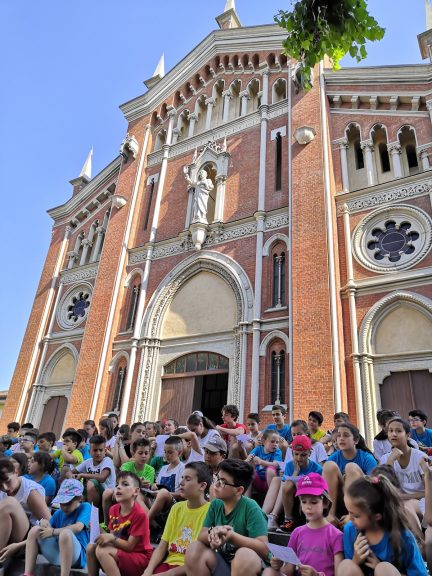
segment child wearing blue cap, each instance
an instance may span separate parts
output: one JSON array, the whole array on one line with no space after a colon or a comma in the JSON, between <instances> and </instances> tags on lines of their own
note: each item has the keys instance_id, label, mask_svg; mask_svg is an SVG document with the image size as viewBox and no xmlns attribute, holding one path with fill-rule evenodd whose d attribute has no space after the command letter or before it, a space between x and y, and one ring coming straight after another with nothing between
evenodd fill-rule
<instances>
[{"instance_id":1,"label":"child wearing blue cap","mask_svg":"<svg viewBox=\"0 0 432 576\"><path fill-rule=\"evenodd\" d=\"M71 568L84 568L86 564L86 547L89 541L89 528L91 509L91 504L82 502L83 486L81 482L75 479L67 479L62 482L59 492L51 504L60 504L60 509L56 511L49 521L42 518L38 526L34 526L29 533L26 545L25 572L23 576L34 576L37 556L40 552L51 564L61 567L61 576L69 576Z\"/></svg>"}]
</instances>

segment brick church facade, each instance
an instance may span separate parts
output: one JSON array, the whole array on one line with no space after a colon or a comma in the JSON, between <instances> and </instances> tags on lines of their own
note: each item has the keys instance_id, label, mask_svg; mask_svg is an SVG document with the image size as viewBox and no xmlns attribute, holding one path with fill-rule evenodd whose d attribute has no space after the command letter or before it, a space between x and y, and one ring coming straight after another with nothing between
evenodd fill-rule
<instances>
[{"instance_id":1,"label":"brick church facade","mask_svg":"<svg viewBox=\"0 0 432 576\"><path fill-rule=\"evenodd\" d=\"M346 410L370 440L376 431L375 412L380 406L398 408L403 414L416 405L432 411L432 218L432 181L429 159L432 143L432 102L431 65L348 68L336 72L316 67L313 87L308 93L298 88L295 65L280 52L285 32L274 25L242 27L232 2L227 2L226 11L217 18L220 29L211 33L165 76L161 61L145 93L120 107L129 125L118 157L92 179L88 162L73 183L71 199L48 212L53 220L52 238L1 421L2 429L11 420L32 421L35 426L60 432L65 426L80 427L83 421L116 410L124 422L174 416L182 421L197 408L216 420L223 403L238 404L242 420L250 410L266 415L273 402L286 403L290 417L305 418L310 408L322 411L329 426L335 411ZM421 48L428 57L428 31L420 37Z\"/></svg>"}]
</instances>

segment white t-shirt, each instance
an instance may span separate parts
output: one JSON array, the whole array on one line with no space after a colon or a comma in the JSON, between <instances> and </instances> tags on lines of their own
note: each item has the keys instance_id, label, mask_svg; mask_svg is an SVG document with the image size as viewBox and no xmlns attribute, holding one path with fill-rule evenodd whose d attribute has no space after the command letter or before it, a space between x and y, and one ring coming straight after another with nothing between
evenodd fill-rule
<instances>
[{"instance_id":1,"label":"white t-shirt","mask_svg":"<svg viewBox=\"0 0 432 576\"><path fill-rule=\"evenodd\" d=\"M373 450L374 454L378 461L386 454L390 453L392 449L392 445L388 439L381 440L373 439ZM418 449L418 443L410 437L410 442L412 445L412 447Z\"/></svg>"},{"instance_id":2,"label":"white t-shirt","mask_svg":"<svg viewBox=\"0 0 432 576\"><path fill-rule=\"evenodd\" d=\"M316 442L312 444L312 451L309 459L315 463L320 464L328 459L328 456L325 449L324 445L320 442ZM284 466L288 462L293 460L292 450L289 446L286 451L285 459L284 462Z\"/></svg>"},{"instance_id":3,"label":"white t-shirt","mask_svg":"<svg viewBox=\"0 0 432 576\"><path fill-rule=\"evenodd\" d=\"M215 437L215 436L220 437L220 435L218 431L214 429L209 429L206 435L205 436L198 439L201 449L203 449L207 443L208 442Z\"/></svg>"},{"instance_id":4,"label":"white t-shirt","mask_svg":"<svg viewBox=\"0 0 432 576\"><path fill-rule=\"evenodd\" d=\"M189 463L196 462L203 462L204 460L204 455L203 451L200 455L198 452L196 452L192 447L188 458L181 462L185 465Z\"/></svg>"},{"instance_id":5,"label":"white t-shirt","mask_svg":"<svg viewBox=\"0 0 432 576\"><path fill-rule=\"evenodd\" d=\"M111 458L106 456L103 459L100 464L95 465L92 458L86 460L77 466L76 470L81 473L94 474L100 474L104 469L109 469L110 473L105 482L101 484L104 489L111 489L115 488L115 484L116 476L115 468L113 462Z\"/></svg>"},{"instance_id":6,"label":"white t-shirt","mask_svg":"<svg viewBox=\"0 0 432 576\"><path fill-rule=\"evenodd\" d=\"M420 467L420 462L425 459L425 454L419 450L413 448L411 450L409 463L406 468L402 468L397 460L393 463L393 467L401 485L402 491L409 494L412 493L424 491L424 484L422 479L423 475L423 471ZM390 456L389 452L388 454L384 454L380 460L380 464L386 464Z\"/></svg>"},{"instance_id":7,"label":"white t-shirt","mask_svg":"<svg viewBox=\"0 0 432 576\"><path fill-rule=\"evenodd\" d=\"M158 474L156 481L157 484L161 484L165 487L171 492L178 492L183 471L185 466L181 461L176 467L170 469L168 464L162 467Z\"/></svg>"},{"instance_id":8,"label":"white t-shirt","mask_svg":"<svg viewBox=\"0 0 432 576\"><path fill-rule=\"evenodd\" d=\"M22 506L27 515L32 526L36 525L39 519L32 513L28 506L27 501L30 494L34 489L42 496L45 502L45 489L41 485L34 481L25 477L21 477L21 485L18 491L14 497ZM7 498L7 494L0 490L0 501Z\"/></svg>"},{"instance_id":9,"label":"white t-shirt","mask_svg":"<svg viewBox=\"0 0 432 576\"><path fill-rule=\"evenodd\" d=\"M117 437L116 436L112 436L109 440L106 441L106 448L110 449L114 448L115 445L117 441Z\"/></svg>"}]
</instances>

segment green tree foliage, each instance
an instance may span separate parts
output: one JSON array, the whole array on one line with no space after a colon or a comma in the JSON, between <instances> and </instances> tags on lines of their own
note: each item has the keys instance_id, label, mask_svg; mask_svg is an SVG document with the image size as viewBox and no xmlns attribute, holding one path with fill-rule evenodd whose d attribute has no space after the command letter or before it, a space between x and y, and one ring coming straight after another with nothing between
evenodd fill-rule
<instances>
[{"instance_id":1,"label":"green tree foliage","mask_svg":"<svg viewBox=\"0 0 432 576\"><path fill-rule=\"evenodd\" d=\"M311 85L312 71L315 65L327 55L332 61L334 69L339 69L341 59L347 52L359 62L367 56L365 42L379 40L383 38L385 31L369 13L366 0L292 0L293 7L291 11L280 10L274 20L289 33L284 43L284 53L302 63L301 83L305 89L309 89Z\"/></svg>"}]
</instances>

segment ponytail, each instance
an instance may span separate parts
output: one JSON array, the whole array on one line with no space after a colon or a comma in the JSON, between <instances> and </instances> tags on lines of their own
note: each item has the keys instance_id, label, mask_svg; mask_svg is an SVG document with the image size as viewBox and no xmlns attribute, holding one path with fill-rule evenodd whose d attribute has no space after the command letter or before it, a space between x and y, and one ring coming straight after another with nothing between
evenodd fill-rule
<instances>
[{"instance_id":1,"label":"ponytail","mask_svg":"<svg viewBox=\"0 0 432 576\"><path fill-rule=\"evenodd\" d=\"M370 453L374 457L375 461L377 461L373 453L366 444L364 437L359 432L358 428L349 422L344 422L346 423L340 424L337 428L338 431L340 428L344 428L349 429L353 437L356 442L356 448L364 451Z\"/></svg>"},{"instance_id":2,"label":"ponytail","mask_svg":"<svg viewBox=\"0 0 432 576\"><path fill-rule=\"evenodd\" d=\"M359 478L351 483L346 489L347 494L361 510L371 517L377 514L381 515L379 522L380 526L389 534L390 541L393 553L393 557L392 561L396 566L403 552L404 544L402 537L402 532L409 529L408 519L398 493L396 489L384 475L379 474L376 476L367 476Z\"/></svg>"}]
</instances>

